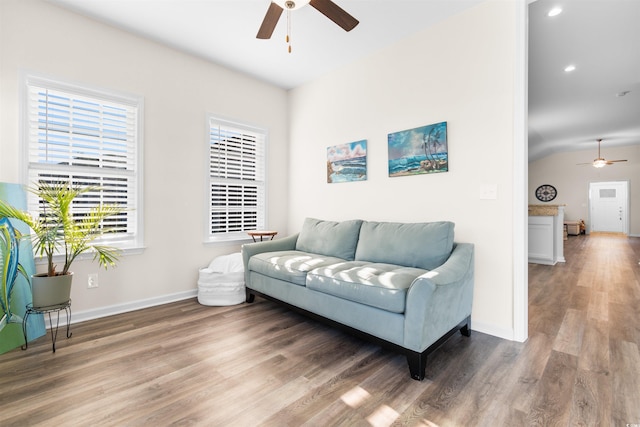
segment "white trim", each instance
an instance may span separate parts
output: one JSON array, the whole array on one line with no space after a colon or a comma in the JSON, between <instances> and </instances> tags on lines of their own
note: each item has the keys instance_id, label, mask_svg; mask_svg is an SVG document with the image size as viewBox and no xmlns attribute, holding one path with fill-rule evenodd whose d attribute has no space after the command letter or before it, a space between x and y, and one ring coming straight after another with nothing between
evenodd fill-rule
<instances>
[{"instance_id":1,"label":"white trim","mask_svg":"<svg viewBox=\"0 0 640 427\"><path fill-rule=\"evenodd\" d=\"M513 341L516 340L514 336L513 330L497 327L497 326L480 322L477 322L472 319L472 331L486 334L494 336L499 338Z\"/></svg>"},{"instance_id":2,"label":"white trim","mask_svg":"<svg viewBox=\"0 0 640 427\"><path fill-rule=\"evenodd\" d=\"M135 222L136 230L135 240L127 240L125 244L113 243L109 244L122 249L122 254L141 253L144 249L144 126L145 111L144 106L144 96L104 88L88 84L80 83L28 70L20 70L20 89L19 136L21 145L20 156L20 181L25 186L30 186L29 177L29 126L28 119L29 115L27 99L30 85L43 86L56 90L85 97L94 97L130 106L137 107L136 149L137 155L135 166L136 192Z\"/></svg>"},{"instance_id":3,"label":"white trim","mask_svg":"<svg viewBox=\"0 0 640 427\"><path fill-rule=\"evenodd\" d=\"M73 312L73 302L71 307L72 311L71 324L81 323L87 321L138 310L193 298L197 297L197 289L185 291L125 303L107 306L97 308L78 312ZM61 311L60 316L60 322L59 327L66 326L67 323L65 314ZM45 325L48 330L52 326L48 323L48 319L45 315ZM55 322L56 318L54 314L51 319Z\"/></svg>"},{"instance_id":4,"label":"white trim","mask_svg":"<svg viewBox=\"0 0 640 427\"><path fill-rule=\"evenodd\" d=\"M244 237L242 238L232 238L224 240L225 239L211 240L205 240L201 243L206 246L228 245L237 244L253 243L254 242L251 237Z\"/></svg>"},{"instance_id":5,"label":"white trim","mask_svg":"<svg viewBox=\"0 0 640 427\"><path fill-rule=\"evenodd\" d=\"M51 76L47 76L41 73L28 71L22 71L21 74L24 90L29 85L45 86L49 88L75 94L79 96L89 96L88 93L92 96L96 96L110 101L137 107L143 101L143 97L141 96L119 91L108 89L93 85L70 81L66 79Z\"/></svg>"},{"instance_id":6,"label":"white trim","mask_svg":"<svg viewBox=\"0 0 640 427\"><path fill-rule=\"evenodd\" d=\"M514 84L514 135L513 172L514 176L513 207L513 331L511 339L521 342L527 341L528 336L528 211L527 207L528 177L528 140L527 136L528 68L528 6L523 2L516 2L516 17Z\"/></svg>"},{"instance_id":7,"label":"white trim","mask_svg":"<svg viewBox=\"0 0 640 427\"><path fill-rule=\"evenodd\" d=\"M129 247L125 248L119 248L119 254L122 256L134 255L138 255L143 254L146 247ZM90 250L77 256L74 261L88 260L93 261L94 259L95 251ZM34 260L36 265L46 265L48 261L45 255L34 254ZM53 259L54 263L63 264L65 259L64 254L54 254Z\"/></svg>"},{"instance_id":8,"label":"white trim","mask_svg":"<svg viewBox=\"0 0 640 427\"><path fill-rule=\"evenodd\" d=\"M587 234L589 234L593 231L593 220L592 216L593 202L591 195L594 186L601 184L608 184L612 185L617 184L624 184L625 188L624 217L625 215L622 234L628 235L630 230L630 180L610 180L608 181L590 181L588 187L588 227Z\"/></svg>"},{"instance_id":9,"label":"white trim","mask_svg":"<svg viewBox=\"0 0 640 427\"><path fill-rule=\"evenodd\" d=\"M204 123L205 127L203 149L203 170L204 172L202 176L204 178L202 190L203 190L202 219L202 227L203 244L211 243L208 237L210 232L209 209L210 209L209 204L211 199L210 192L210 147L211 117L216 117L210 113L206 113Z\"/></svg>"},{"instance_id":10,"label":"white trim","mask_svg":"<svg viewBox=\"0 0 640 427\"><path fill-rule=\"evenodd\" d=\"M262 137L262 152L264 177L262 181L255 181L262 184L263 202L262 223L258 229L268 229L268 171L267 167L268 161L268 150L269 132L268 128L247 122L243 122L212 113L206 113L205 128L204 158L205 162L204 168L205 174L205 179L203 187L204 191L203 232L203 245L218 244L241 243L251 242L245 232L238 232L222 233L214 235L211 234L211 223L210 218L211 200L210 185L211 181L210 172L211 165L210 161L211 155L211 123L214 122L225 127L241 129L245 131L257 134Z\"/></svg>"},{"instance_id":11,"label":"white trim","mask_svg":"<svg viewBox=\"0 0 640 427\"><path fill-rule=\"evenodd\" d=\"M145 174L144 167L144 160L145 156L144 149L144 132L145 124L144 120L145 116L144 101L144 97L140 96L138 99L138 127L137 131L138 143L137 148L138 152L137 165L137 174L136 178L137 186L137 235L134 244L132 248L123 248L123 253L140 253L145 249L144 230L144 219L145 215L144 204L145 197L144 186L144 178Z\"/></svg>"},{"instance_id":12,"label":"white trim","mask_svg":"<svg viewBox=\"0 0 640 427\"><path fill-rule=\"evenodd\" d=\"M77 312L72 312L71 324L81 323L87 321L124 313L157 306L171 303L197 297L198 289L194 289L186 291L125 303L108 306ZM498 327L494 325L481 322L472 321L472 331L490 335L507 340L514 340L514 335L512 330ZM60 322L59 327L66 326L66 318L63 312L61 312ZM45 315L45 327L50 330L50 325ZM55 317L51 317L55 322Z\"/></svg>"}]
</instances>

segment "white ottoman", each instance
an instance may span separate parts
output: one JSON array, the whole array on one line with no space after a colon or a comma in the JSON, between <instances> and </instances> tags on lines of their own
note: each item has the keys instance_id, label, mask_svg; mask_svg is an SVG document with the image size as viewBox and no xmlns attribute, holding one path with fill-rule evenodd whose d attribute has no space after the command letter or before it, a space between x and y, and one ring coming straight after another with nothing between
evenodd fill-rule
<instances>
[{"instance_id":1,"label":"white ottoman","mask_svg":"<svg viewBox=\"0 0 640 427\"><path fill-rule=\"evenodd\" d=\"M235 254L226 255L215 258L208 267L199 270L198 287L198 302L203 305L212 306L225 306L239 304L245 301L244 267L243 266L241 253L233 253Z\"/></svg>"}]
</instances>

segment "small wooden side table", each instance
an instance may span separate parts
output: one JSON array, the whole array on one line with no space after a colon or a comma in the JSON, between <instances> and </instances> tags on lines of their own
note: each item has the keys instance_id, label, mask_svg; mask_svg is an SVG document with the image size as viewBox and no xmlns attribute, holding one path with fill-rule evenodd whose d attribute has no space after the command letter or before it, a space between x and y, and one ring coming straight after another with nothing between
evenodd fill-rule
<instances>
[{"instance_id":1,"label":"small wooden side table","mask_svg":"<svg viewBox=\"0 0 640 427\"><path fill-rule=\"evenodd\" d=\"M277 231L250 231L246 233L251 236L254 242L257 242L256 238L259 237L261 242L266 237L272 237L268 240L273 240L274 236L277 235Z\"/></svg>"}]
</instances>

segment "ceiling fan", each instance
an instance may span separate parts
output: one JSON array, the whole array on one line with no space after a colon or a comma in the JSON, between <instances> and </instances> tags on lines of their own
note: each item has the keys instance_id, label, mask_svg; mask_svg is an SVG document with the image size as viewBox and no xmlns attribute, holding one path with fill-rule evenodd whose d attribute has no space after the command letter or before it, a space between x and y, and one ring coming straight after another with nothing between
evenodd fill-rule
<instances>
[{"instance_id":1,"label":"ceiling fan","mask_svg":"<svg viewBox=\"0 0 640 427\"><path fill-rule=\"evenodd\" d=\"M307 4L309 4L346 31L350 31L358 25L360 22L340 7L330 0L299 0L296 2L289 0L287 1L272 1L270 5L260 28L257 34L257 39L270 39L282 13L285 8L289 11L299 8Z\"/></svg>"},{"instance_id":2,"label":"ceiling fan","mask_svg":"<svg viewBox=\"0 0 640 427\"><path fill-rule=\"evenodd\" d=\"M597 168L601 168L607 165L612 165L613 163L620 162L624 162L628 161L626 159L622 160L606 160L602 157L601 156L600 151L600 147L602 140L603 139L598 139L598 157L595 159L590 163L580 163L577 165L585 165L590 164Z\"/></svg>"}]
</instances>

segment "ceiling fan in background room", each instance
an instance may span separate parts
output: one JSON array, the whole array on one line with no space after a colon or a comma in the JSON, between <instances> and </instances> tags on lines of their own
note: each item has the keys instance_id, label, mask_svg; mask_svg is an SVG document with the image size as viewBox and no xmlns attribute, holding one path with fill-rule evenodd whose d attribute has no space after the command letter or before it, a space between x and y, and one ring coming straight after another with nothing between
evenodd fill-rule
<instances>
[{"instance_id":1,"label":"ceiling fan in background room","mask_svg":"<svg viewBox=\"0 0 640 427\"><path fill-rule=\"evenodd\" d=\"M269 7L256 37L259 39L270 39L282 13L286 8L287 12L287 32L286 41L289 45L288 49L291 53L290 34L290 12L300 8L309 4L328 18L346 31L350 31L358 25L359 21L352 16L332 1L330 0L302 0L294 1L290 0L286 1L279 0L270 2Z\"/></svg>"},{"instance_id":2,"label":"ceiling fan in background room","mask_svg":"<svg viewBox=\"0 0 640 427\"><path fill-rule=\"evenodd\" d=\"M597 140L598 144L598 157L591 162L589 163L580 163L577 165L592 165L597 168L601 168L607 165L611 165L617 162L624 162L628 161L626 159L622 160L605 160L602 156L601 158L600 150L600 146L603 139L599 139Z\"/></svg>"}]
</instances>

